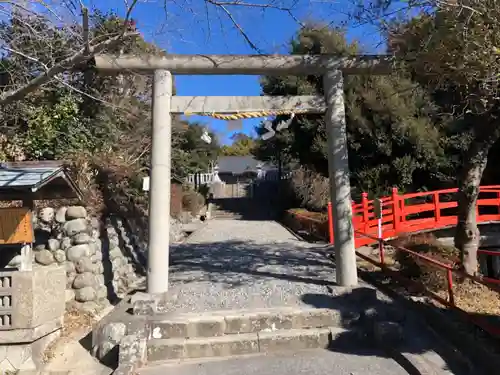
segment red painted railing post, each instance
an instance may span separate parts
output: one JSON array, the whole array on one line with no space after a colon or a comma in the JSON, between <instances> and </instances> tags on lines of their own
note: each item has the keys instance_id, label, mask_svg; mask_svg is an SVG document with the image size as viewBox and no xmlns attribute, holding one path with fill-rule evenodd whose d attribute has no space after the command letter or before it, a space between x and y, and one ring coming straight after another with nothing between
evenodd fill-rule
<instances>
[{"instance_id":1,"label":"red painted railing post","mask_svg":"<svg viewBox=\"0 0 500 375\"><path fill-rule=\"evenodd\" d=\"M362 200L363 214L362 212L363 218L364 228L364 232L367 233L369 229L369 214L368 197L368 193L364 192L362 194Z\"/></svg>"},{"instance_id":2,"label":"red painted railing post","mask_svg":"<svg viewBox=\"0 0 500 375\"><path fill-rule=\"evenodd\" d=\"M434 212L435 222L437 223L440 221L441 217L439 202L439 194L440 193L436 192L433 194Z\"/></svg>"},{"instance_id":3,"label":"red painted railing post","mask_svg":"<svg viewBox=\"0 0 500 375\"><path fill-rule=\"evenodd\" d=\"M328 224L329 236L329 240L330 244L333 244L334 242L334 235L333 222L333 218L332 203L330 202L328 202Z\"/></svg>"},{"instance_id":4,"label":"red painted railing post","mask_svg":"<svg viewBox=\"0 0 500 375\"><path fill-rule=\"evenodd\" d=\"M400 212L400 218L401 223L407 222L406 221L406 215L404 214L405 210L405 200L404 195L400 195L399 197L401 198L399 200L400 204L399 208Z\"/></svg>"},{"instance_id":5,"label":"red painted railing post","mask_svg":"<svg viewBox=\"0 0 500 375\"><path fill-rule=\"evenodd\" d=\"M497 192L498 208L498 214L500 214L500 192Z\"/></svg>"},{"instance_id":6,"label":"red painted railing post","mask_svg":"<svg viewBox=\"0 0 500 375\"><path fill-rule=\"evenodd\" d=\"M400 230L401 218L400 203L400 199L397 188L394 187L392 190L393 215L394 227L395 231L397 232Z\"/></svg>"},{"instance_id":7,"label":"red painted railing post","mask_svg":"<svg viewBox=\"0 0 500 375\"><path fill-rule=\"evenodd\" d=\"M476 215L476 220L479 220L479 193L476 201L475 213Z\"/></svg>"},{"instance_id":8,"label":"red painted railing post","mask_svg":"<svg viewBox=\"0 0 500 375\"><path fill-rule=\"evenodd\" d=\"M383 265L385 265L385 254L384 243L383 239L379 239L379 251L380 263Z\"/></svg>"},{"instance_id":9,"label":"red painted railing post","mask_svg":"<svg viewBox=\"0 0 500 375\"><path fill-rule=\"evenodd\" d=\"M453 274L451 269L449 267L447 270L447 278L448 290L449 298L448 302L449 302L451 306L455 306L454 294L453 289Z\"/></svg>"}]
</instances>

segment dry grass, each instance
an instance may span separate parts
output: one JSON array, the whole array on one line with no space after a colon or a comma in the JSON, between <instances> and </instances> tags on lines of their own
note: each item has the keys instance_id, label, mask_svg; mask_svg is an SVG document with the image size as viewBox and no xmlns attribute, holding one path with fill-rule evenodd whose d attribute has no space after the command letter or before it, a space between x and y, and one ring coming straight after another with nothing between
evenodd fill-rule
<instances>
[{"instance_id":1,"label":"dry grass","mask_svg":"<svg viewBox=\"0 0 500 375\"><path fill-rule=\"evenodd\" d=\"M287 210L291 213L299 215L308 218L319 221L324 221L328 220L327 214L326 214L322 212L314 212L301 208L294 208L289 210Z\"/></svg>"},{"instance_id":2,"label":"dry grass","mask_svg":"<svg viewBox=\"0 0 500 375\"><path fill-rule=\"evenodd\" d=\"M500 297L498 292L484 285L468 279L464 280L454 274L453 279L453 289L456 306L467 312L475 314L500 316ZM394 254L395 267L406 276L421 283L428 289L436 293L443 298L448 298L447 276L445 270L431 265L427 262L400 251ZM457 268L459 259L459 253L457 249L451 246L444 246L431 234L426 233L408 236L403 236L390 242L392 246L400 246L428 256Z\"/></svg>"},{"instance_id":3,"label":"dry grass","mask_svg":"<svg viewBox=\"0 0 500 375\"><path fill-rule=\"evenodd\" d=\"M467 280L455 287L455 302L458 307L465 311L472 313L484 315L492 315L500 317L500 297L498 292L476 282L469 280Z\"/></svg>"},{"instance_id":4,"label":"dry grass","mask_svg":"<svg viewBox=\"0 0 500 375\"><path fill-rule=\"evenodd\" d=\"M58 349L73 338L77 334L90 331L96 321L95 315L87 312L79 311L75 309L69 309L65 313L61 336L48 345L48 346L44 352L42 359L43 363L47 363L51 360L56 357Z\"/></svg>"},{"instance_id":5,"label":"dry grass","mask_svg":"<svg viewBox=\"0 0 500 375\"><path fill-rule=\"evenodd\" d=\"M405 276L413 280L421 282L425 287L434 292L447 291L447 272L444 268L434 265L427 261L411 255L402 251L395 251L394 256L398 270ZM459 255L458 251L454 247L444 246L431 234L425 233L414 235L404 235L390 242L392 246L405 248L426 256L455 268L458 267Z\"/></svg>"}]
</instances>

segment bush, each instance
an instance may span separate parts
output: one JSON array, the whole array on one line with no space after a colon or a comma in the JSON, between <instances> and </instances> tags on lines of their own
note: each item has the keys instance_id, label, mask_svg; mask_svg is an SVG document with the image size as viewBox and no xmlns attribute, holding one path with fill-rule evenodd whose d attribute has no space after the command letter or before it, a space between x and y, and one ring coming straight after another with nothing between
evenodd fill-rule
<instances>
[{"instance_id":1,"label":"bush","mask_svg":"<svg viewBox=\"0 0 500 375\"><path fill-rule=\"evenodd\" d=\"M191 190L187 190L183 192L182 202L183 210L191 212L192 215L195 216L199 213L201 209L205 204L205 198L199 193L195 191Z\"/></svg>"},{"instance_id":2,"label":"bush","mask_svg":"<svg viewBox=\"0 0 500 375\"><path fill-rule=\"evenodd\" d=\"M329 198L329 180L320 174L301 166L299 169L294 171L290 180L289 181L292 190L302 206L312 211L326 211Z\"/></svg>"},{"instance_id":3,"label":"bush","mask_svg":"<svg viewBox=\"0 0 500 375\"><path fill-rule=\"evenodd\" d=\"M128 156L123 152L108 151L94 154L82 153L72 155L70 159L73 177L84 195L85 204L89 211L96 215L102 215L115 214L127 220L137 228L135 234L139 236L141 241L146 241L148 237L148 194L142 190L142 177L146 176L139 161Z\"/></svg>"},{"instance_id":4,"label":"bush","mask_svg":"<svg viewBox=\"0 0 500 375\"><path fill-rule=\"evenodd\" d=\"M202 184L202 185L198 187L198 191L204 198L206 200L208 199L210 191L210 186L207 184Z\"/></svg>"}]
</instances>

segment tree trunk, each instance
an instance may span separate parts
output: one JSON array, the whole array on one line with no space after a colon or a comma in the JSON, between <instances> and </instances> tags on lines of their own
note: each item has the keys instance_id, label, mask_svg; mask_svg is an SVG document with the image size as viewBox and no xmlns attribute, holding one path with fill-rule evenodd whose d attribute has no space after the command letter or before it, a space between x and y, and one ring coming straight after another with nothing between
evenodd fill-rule
<instances>
[{"instance_id":1,"label":"tree trunk","mask_svg":"<svg viewBox=\"0 0 500 375\"><path fill-rule=\"evenodd\" d=\"M473 275L478 274L478 266L477 251L479 246L480 234L477 224L476 210L479 191L482 176L487 163L489 150L499 137L500 133L496 125L489 123L489 129L476 129L477 134L481 134L471 144L463 168L459 183L458 199L458 220L454 240L455 246L460 252L462 269L467 273Z\"/></svg>"},{"instance_id":2,"label":"tree trunk","mask_svg":"<svg viewBox=\"0 0 500 375\"><path fill-rule=\"evenodd\" d=\"M467 273L472 275L476 274L478 269L477 250L479 246L480 233L477 225L476 210L477 199L479 192L479 188L484 166L480 164L467 163L464 167L464 179L461 181L458 193L458 220L454 240L455 246L460 252L460 260L463 270Z\"/></svg>"}]
</instances>

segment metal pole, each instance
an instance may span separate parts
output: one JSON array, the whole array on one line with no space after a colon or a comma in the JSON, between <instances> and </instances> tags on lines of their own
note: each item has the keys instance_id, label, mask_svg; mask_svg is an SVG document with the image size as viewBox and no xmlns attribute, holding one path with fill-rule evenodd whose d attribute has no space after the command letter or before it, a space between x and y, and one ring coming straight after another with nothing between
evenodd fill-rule
<instances>
[{"instance_id":1,"label":"metal pole","mask_svg":"<svg viewBox=\"0 0 500 375\"><path fill-rule=\"evenodd\" d=\"M334 231L334 245L336 257L336 265L337 269L336 280L340 286L354 286L358 283L355 252L354 233L352 222L352 204L350 188L345 114L343 84L343 76L340 70L326 72L323 78L323 83L326 102L328 107L325 119L328 137L328 157L330 192L333 211Z\"/></svg>"},{"instance_id":2,"label":"metal pole","mask_svg":"<svg viewBox=\"0 0 500 375\"><path fill-rule=\"evenodd\" d=\"M166 70L155 70L154 75L152 106L152 139L151 172L149 203L149 238L148 261L147 292L151 294L158 294L167 292L168 288L169 268L169 245L171 170L171 115L172 77L170 72Z\"/></svg>"}]
</instances>

